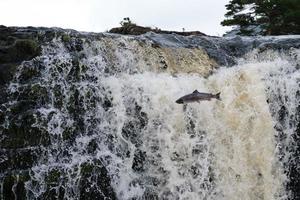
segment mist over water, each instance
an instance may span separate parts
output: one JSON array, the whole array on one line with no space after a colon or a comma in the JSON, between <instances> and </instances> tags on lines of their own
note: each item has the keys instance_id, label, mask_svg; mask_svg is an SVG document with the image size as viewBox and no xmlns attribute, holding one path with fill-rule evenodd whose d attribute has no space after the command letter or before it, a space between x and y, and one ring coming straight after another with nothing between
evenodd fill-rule
<instances>
[{"instance_id":1,"label":"mist over water","mask_svg":"<svg viewBox=\"0 0 300 200\"><path fill-rule=\"evenodd\" d=\"M61 40L55 40L43 47L43 55L22 65L9 88L11 94L21 90L28 84L20 79L24 70L28 68L40 67L40 76L30 84L45 88L48 94L46 104L38 108L34 114L37 120L34 126L44 130L50 134L51 145L41 148L41 156L30 174L31 180L25 183L28 198L40 198L50 187L57 196L63 195L65 199L74 199L83 198L81 187L87 183L82 181L86 170L91 174L89 188L101 192L105 197L113 191L103 191L102 184L110 183L117 199L164 199L197 200L201 199L214 200L293 199L290 181L290 168L298 169L299 165L295 159L297 145L295 140L299 118L299 90L300 86L299 57L299 50L293 49L286 53L271 50L262 52L254 50L238 60L237 64L231 67L212 67L216 64L208 58L206 53L201 50L190 51L186 49L172 51L173 54L151 49L147 45L143 48L128 39L109 40L105 38L99 41L83 42L83 48L74 52L69 50ZM221 92L221 101L214 100L184 105L174 103L176 99L196 90L203 92L214 93ZM159 65L157 59L161 54L174 61L173 65L179 65L180 69L173 68L163 71L160 67L150 68ZM196 66L199 59L206 70L189 72L185 70L191 65ZM58 184L49 185L49 176L59 172ZM123 51L119 49L121 43Z\"/></svg>"}]
</instances>

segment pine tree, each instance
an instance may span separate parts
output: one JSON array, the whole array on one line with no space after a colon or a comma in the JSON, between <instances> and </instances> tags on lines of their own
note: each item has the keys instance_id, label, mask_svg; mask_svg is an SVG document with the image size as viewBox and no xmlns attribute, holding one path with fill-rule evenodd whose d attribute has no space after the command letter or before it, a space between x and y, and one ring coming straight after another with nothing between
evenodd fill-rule
<instances>
[{"instance_id":1,"label":"pine tree","mask_svg":"<svg viewBox=\"0 0 300 200\"><path fill-rule=\"evenodd\" d=\"M240 27L240 35L248 35L252 33L249 27L261 27L263 31L260 34L267 35L294 34L300 34L300 5L299 0L232 0L225 6L228 11L225 15L226 19L220 23L224 26L232 26L236 25Z\"/></svg>"},{"instance_id":2,"label":"pine tree","mask_svg":"<svg viewBox=\"0 0 300 200\"><path fill-rule=\"evenodd\" d=\"M280 14L280 22L282 22L278 25L280 29L278 32L280 34L300 34L300 1L298 0L275 0L277 1L276 4Z\"/></svg>"},{"instance_id":3,"label":"pine tree","mask_svg":"<svg viewBox=\"0 0 300 200\"><path fill-rule=\"evenodd\" d=\"M246 29L251 25L255 24L255 19L253 14L254 14L253 10L249 7L253 4L253 0L231 0L226 6L227 12L225 15L226 19L220 23L224 26L234 26L238 25L240 28L240 34L244 35L248 35L252 32ZM248 9L248 13L244 11Z\"/></svg>"}]
</instances>

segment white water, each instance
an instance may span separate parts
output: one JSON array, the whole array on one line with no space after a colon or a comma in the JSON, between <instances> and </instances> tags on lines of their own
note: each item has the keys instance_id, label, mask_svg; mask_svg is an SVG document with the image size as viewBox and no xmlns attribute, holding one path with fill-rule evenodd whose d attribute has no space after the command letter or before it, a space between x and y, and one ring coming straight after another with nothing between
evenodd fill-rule
<instances>
[{"instance_id":1,"label":"white water","mask_svg":"<svg viewBox=\"0 0 300 200\"><path fill-rule=\"evenodd\" d=\"M59 85L63 94L63 105L60 109L55 106L57 99L53 94L51 104L44 108L39 108L42 123L46 121L48 131L53 135L51 148L45 150L47 159L33 168L32 179L40 183L27 182L26 187L36 197L41 195L46 189L45 178L52 168L64 169L67 179L62 185L65 189L67 199L79 198L78 181L80 177L79 165L98 158L106 168L111 179L111 183L118 199L147 198L192 200L207 199L221 200L286 199L288 194L285 190L287 179L283 165L279 157L288 162L291 149L278 151L280 142L276 141L277 132L274 128L277 118L271 115L278 110L276 103L268 105L267 100L277 94L286 97L285 102L290 114L295 113L297 100L294 93L298 90L300 74L295 68L298 61L273 52L268 52L263 55L254 52L250 54L235 67L218 69L207 80L198 74L177 73L175 77L169 73L156 73L145 70L129 73L128 67L143 69L143 62L135 62L130 52L126 52L126 56L118 54L119 59L115 65L121 69L119 73L104 74L104 68L112 64L105 62L105 56L101 49L101 44L84 48L85 58L80 61L80 66L87 65L87 70L82 72L80 80L68 81L68 75L72 67L71 56L60 42L55 42L56 48L44 48L44 61L46 68L43 74L43 84L48 87L50 94L54 93L54 88ZM75 145L68 146L62 139L64 129L73 128L74 119L68 110L68 105L71 101L71 93L74 88L77 89L82 102L83 113L78 113L84 122L84 127L76 138ZM175 99L195 90L212 93L221 92L221 101L215 100L205 102L190 104L185 108L181 105L175 103ZM286 138L283 142L286 146L292 143L291 138L295 127L291 126L285 130ZM94 152L89 153L86 148L93 139L98 145ZM143 156L141 164L134 169L133 164L136 154ZM106 98L111 100L111 106L105 108L102 103ZM69 156L60 156L64 148L68 148ZM59 71L57 59L61 63L66 63L65 67ZM299 52L292 50L295 55L299 57ZM93 77L92 81L82 77ZM96 54L94 48L101 52Z\"/></svg>"}]
</instances>

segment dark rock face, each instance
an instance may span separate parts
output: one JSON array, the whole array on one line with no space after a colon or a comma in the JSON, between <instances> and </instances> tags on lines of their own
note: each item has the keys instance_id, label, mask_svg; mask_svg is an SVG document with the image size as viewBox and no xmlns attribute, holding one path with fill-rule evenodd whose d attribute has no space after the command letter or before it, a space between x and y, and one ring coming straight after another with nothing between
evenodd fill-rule
<instances>
[{"instance_id":1,"label":"dark rock face","mask_svg":"<svg viewBox=\"0 0 300 200\"><path fill-rule=\"evenodd\" d=\"M276 128L278 132L277 138L278 142L282 146L280 150L280 156L281 160L284 164L285 168L285 173L288 174L289 181L287 182L286 189L291 192L291 199L300 199L300 192L299 190L300 186L300 182L298 177L300 176L300 170L298 161L300 158L300 106L300 102L299 100L297 111L294 119L286 119L290 114L285 110L284 105L279 112L279 121L277 125L276 123ZM285 131L289 129L287 126L286 121L289 121L290 125L296 127L296 129L291 138L293 142L287 145L285 142L287 135ZM287 155L285 154L284 151L287 151L291 154Z\"/></svg>"},{"instance_id":2,"label":"dark rock face","mask_svg":"<svg viewBox=\"0 0 300 200\"><path fill-rule=\"evenodd\" d=\"M79 187L79 193L75 193L67 190L68 184L66 181L68 173L64 168L58 167L50 167L49 171L43 173L44 179L44 189L41 189L40 183L35 179L33 169L37 164L43 162L47 163L49 156L49 152L54 155L59 151L59 156L63 156L66 158L70 156L65 145L74 145L76 136L82 129L84 121L79 115L83 112L82 105L82 97L76 88L72 89L71 97L67 109L73 115L74 123L74 127L66 127L61 138L56 136L52 136L45 123L47 123L55 113L48 115L48 119L44 119L38 110L45 107L52 102L52 95L54 95L54 104L59 109L63 109L64 92L60 85L56 85L52 90L44 84L41 77L44 72L45 68L44 60L41 56L42 46L50 42L55 38L60 38L65 44L70 51L77 52L82 50L82 40L76 36L72 38L63 31L58 29L34 28L25 28L7 27L1 26L0 29L0 184L0 195L4 200L17 199L63 199L72 197L80 199L116 199L115 193L110 184L110 178L105 167L99 161L92 163L88 163L78 166L77 171L81 171L81 175L78 181ZM82 67L74 59L72 68L69 74L69 82L75 82L81 79ZM65 150L61 150L53 149L53 145L57 145L59 141ZM90 150L91 155L97 146L96 146L91 143ZM109 99L103 101L109 106ZM44 191L37 195L36 191ZM26 184L30 184L30 191ZM12 91L9 87L15 88Z\"/></svg>"},{"instance_id":3,"label":"dark rock face","mask_svg":"<svg viewBox=\"0 0 300 200\"><path fill-rule=\"evenodd\" d=\"M300 165L299 161L300 157L300 80L292 78L291 74L298 72L296 71L292 71L285 77L283 76L279 78L274 75L272 83L275 85L280 83L280 87L275 90L270 90L271 87L267 88L269 89L269 97L268 101L270 108L271 113L276 122L274 128L277 132L276 139L278 146L278 153L279 159L282 163L284 167L285 174L287 175L288 179L285 186L287 190L290 194L289 199L300 199L300 182L298 177L300 176ZM298 87L292 89L287 83L296 83Z\"/></svg>"},{"instance_id":4,"label":"dark rock face","mask_svg":"<svg viewBox=\"0 0 300 200\"><path fill-rule=\"evenodd\" d=\"M132 168L134 171L141 172L145 170L144 164L146 160L146 152L139 150L137 150L134 155L133 164L132 163Z\"/></svg>"},{"instance_id":5,"label":"dark rock face","mask_svg":"<svg viewBox=\"0 0 300 200\"><path fill-rule=\"evenodd\" d=\"M80 199L84 200L89 199L95 199L100 200L105 199L112 200L116 199L116 197L110 185L110 180L107 174L107 172L104 166L99 162L95 161L95 162L91 164L89 163L85 163L81 165L81 169L80 190Z\"/></svg>"},{"instance_id":6,"label":"dark rock face","mask_svg":"<svg viewBox=\"0 0 300 200\"><path fill-rule=\"evenodd\" d=\"M136 102L132 102L135 100L129 100L129 101L125 103L128 105L134 105L134 109L131 109L131 107L127 108L126 113L128 114L126 115L132 116L133 119L125 122L123 127L122 129L122 133L123 137L127 138L137 147L142 145L142 142L140 136L142 135L139 135L144 127L146 126L148 121L147 115L144 111L143 113L141 106L139 106Z\"/></svg>"},{"instance_id":7,"label":"dark rock face","mask_svg":"<svg viewBox=\"0 0 300 200\"><path fill-rule=\"evenodd\" d=\"M37 36L37 31L19 31L14 28L9 28L2 26L0 28L0 101L1 105L0 118L0 150L1 154L0 169L0 179L3 184L1 190L4 199L26 199L26 192L24 183L29 180L29 170L34 164L38 158L39 148L40 145L47 145L49 142L48 134L43 130L31 126L35 121L34 113L32 109L38 102L28 96L32 94L39 95L35 90L27 87L27 91L22 94L7 94L7 88L9 84L13 79L17 71L18 67L22 62L30 60L37 56L41 55L41 48ZM9 105L8 101L13 99L18 99L16 103ZM9 120L10 124L6 124Z\"/></svg>"},{"instance_id":8,"label":"dark rock face","mask_svg":"<svg viewBox=\"0 0 300 200\"><path fill-rule=\"evenodd\" d=\"M41 49L38 43L36 32L26 33L19 33L15 30L11 28L0 27L0 33L1 31L0 40L0 85L3 85L9 82L12 78L15 72L17 65L26 60L30 60L35 57L41 54Z\"/></svg>"},{"instance_id":9,"label":"dark rock face","mask_svg":"<svg viewBox=\"0 0 300 200\"><path fill-rule=\"evenodd\" d=\"M2 181L2 188L1 188L3 192L3 200L7 200L16 199L21 200L26 199L26 195L25 182L29 180L29 176L27 172L23 173L22 172L17 175L9 174L8 173Z\"/></svg>"}]
</instances>

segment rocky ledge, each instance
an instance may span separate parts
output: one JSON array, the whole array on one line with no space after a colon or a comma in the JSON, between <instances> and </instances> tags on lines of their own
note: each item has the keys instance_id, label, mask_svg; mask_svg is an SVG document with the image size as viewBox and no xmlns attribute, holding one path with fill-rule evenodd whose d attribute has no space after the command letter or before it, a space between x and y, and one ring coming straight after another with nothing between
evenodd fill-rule
<instances>
[{"instance_id":1,"label":"rocky ledge","mask_svg":"<svg viewBox=\"0 0 300 200\"><path fill-rule=\"evenodd\" d=\"M199 31L181 31L183 32L176 31L172 31L162 30L158 28L152 29L154 28L140 26L133 24L128 24L128 25L120 27L113 28L109 30L109 33L114 33L126 35L139 35L144 34L149 32L153 32L159 34L175 34L185 36L197 35L198 36L205 36L207 35Z\"/></svg>"}]
</instances>

